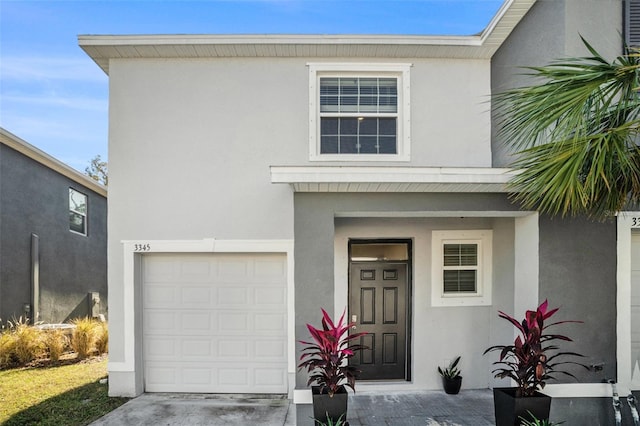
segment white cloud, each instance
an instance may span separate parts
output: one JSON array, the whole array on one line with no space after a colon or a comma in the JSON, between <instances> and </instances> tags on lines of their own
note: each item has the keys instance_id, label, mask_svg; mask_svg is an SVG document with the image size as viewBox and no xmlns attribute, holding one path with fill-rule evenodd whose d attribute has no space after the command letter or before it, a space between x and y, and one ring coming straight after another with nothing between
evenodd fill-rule
<instances>
[{"instance_id":1,"label":"white cloud","mask_svg":"<svg viewBox=\"0 0 640 426\"><path fill-rule=\"evenodd\" d=\"M3 103L10 104L21 104L25 106L39 106L78 109L88 111L92 111L108 113L108 101L105 97L104 99L81 97L59 96L53 94L46 94L42 95L38 94L22 95L8 95L4 94L2 97Z\"/></svg>"}]
</instances>

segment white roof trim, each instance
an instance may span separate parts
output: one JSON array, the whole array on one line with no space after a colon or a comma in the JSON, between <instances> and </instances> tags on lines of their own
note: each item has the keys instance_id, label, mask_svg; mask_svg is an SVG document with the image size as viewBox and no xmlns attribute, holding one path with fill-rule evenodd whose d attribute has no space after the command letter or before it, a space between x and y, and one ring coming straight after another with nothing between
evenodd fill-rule
<instances>
[{"instance_id":1,"label":"white roof trim","mask_svg":"<svg viewBox=\"0 0 640 426\"><path fill-rule=\"evenodd\" d=\"M0 127L0 142L39 163L47 167L102 196L107 197L107 188L94 180L65 164L13 134Z\"/></svg>"},{"instance_id":2,"label":"white roof trim","mask_svg":"<svg viewBox=\"0 0 640 426\"><path fill-rule=\"evenodd\" d=\"M271 183L289 183L295 192L498 192L502 193L511 192L507 189L507 185L516 172L507 168L448 168L440 167L330 166L271 166Z\"/></svg>"},{"instance_id":3,"label":"white roof trim","mask_svg":"<svg viewBox=\"0 0 640 426\"><path fill-rule=\"evenodd\" d=\"M78 44L108 75L110 59L175 58L255 57L356 58L444 58L489 59L537 0L506 0L486 28L480 34L463 36L405 35L132 35L78 35Z\"/></svg>"}]
</instances>

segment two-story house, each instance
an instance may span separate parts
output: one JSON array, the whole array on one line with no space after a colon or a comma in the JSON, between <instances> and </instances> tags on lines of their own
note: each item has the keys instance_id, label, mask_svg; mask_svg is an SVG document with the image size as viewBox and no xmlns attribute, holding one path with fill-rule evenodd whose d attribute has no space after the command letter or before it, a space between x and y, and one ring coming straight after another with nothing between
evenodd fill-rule
<instances>
[{"instance_id":1,"label":"two-story house","mask_svg":"<svg viewBox=\"0 0 640 426\"><path fill-rule=\"evenodd\" d=\"M60 323L79 317L105 315L107 311L107 191L105 187L4 129L0 127L0 319L2 323L23 319L32 322Z\"/></svg>"},{"instance_id":2,"label":"two-story house","mask_svg":"<svg viewBox=\"0 0 640 426\"><path fill-rule=\"evenodd\" d=\"M462 354L465 388L486 388L497 384L490 373L493 357L481 355L486 347L513 339L513 328L497 316L498 309L519 316L548 297L551 306L560 306L561 319L583 319L585 324L567 326L575 341L571 349L587 355L586 364L598 364L597 371L572 370L580 380L549 386L548 391L575 409L581 404L577 397L610 395L602 380L616 377L623 387L629 387L639 327L631 325L630 293L638 291L629 260L638 253L632 214L603 223L547 217L512 204L507 191L510 157L495 134L490 94L523 81L518 66L543 65L555 58L585 53L578 36L583 35L602 51L613 56L621 53L622 3L615 1L557 1L507 0L483 32L469 36L217 35L79 36L79 45L110 77L109 309L110 313L110 395L134 395L146 392L289 393L299 402L307 399L306 373L297 371L299 340L309 338L305 323L319 324L321 307L339 315L346 309L360 331L371 332L365 343L370 347L358 360L363 371L359 386L374 390L440 389L436 366Z\"/></svg>"}]
</instances>

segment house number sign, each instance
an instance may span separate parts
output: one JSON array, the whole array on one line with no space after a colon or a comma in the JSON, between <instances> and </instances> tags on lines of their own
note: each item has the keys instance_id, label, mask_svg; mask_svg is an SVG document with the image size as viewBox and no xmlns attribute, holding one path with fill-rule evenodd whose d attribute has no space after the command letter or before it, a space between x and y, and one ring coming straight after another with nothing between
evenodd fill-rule
<instances>
[{"instance_id":1,"label":"house number sign","mask_svg":"<svg viewBox=\"0 0 640 426\"><path fill-rule=\"evenodd\" d=\"M640 228L640 216L636 217L632 217L631 220L631 227L634 228Z\"/></svg>"},{"instance_id":2,"label":"house number sign","mask_svg":"<svg viewBox=\"0 0 640 426\"><path fill-rule=\"evenodd\" d=\"M147 252L151 250L151 248L150 244L134 244L134 252Z\"/></svg>"}]
</instances>

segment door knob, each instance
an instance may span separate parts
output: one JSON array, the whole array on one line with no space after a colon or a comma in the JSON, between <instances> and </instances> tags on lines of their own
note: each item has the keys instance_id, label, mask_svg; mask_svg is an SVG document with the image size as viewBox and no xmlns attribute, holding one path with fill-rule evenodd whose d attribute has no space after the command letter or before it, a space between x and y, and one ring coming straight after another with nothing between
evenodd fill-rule
<instances>
[{"instance_id":1,"label":"door knob","mask_svg":"<svg viewBox=\"0 0 640 426\"><path fill-rule=\"evenodd\" d=\"M354 329L356 329L357 315L352 315L351 320L351 321L353 324L351 328Z\"/></svg>"}]
</instances>

